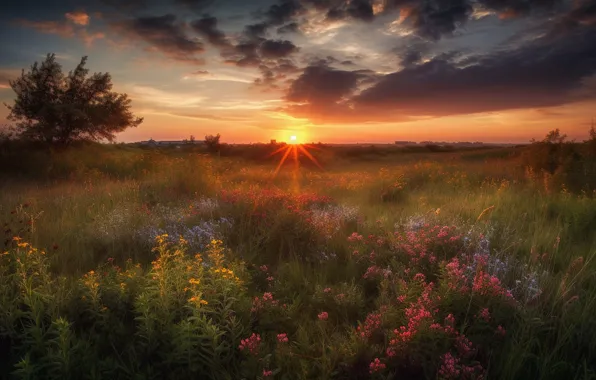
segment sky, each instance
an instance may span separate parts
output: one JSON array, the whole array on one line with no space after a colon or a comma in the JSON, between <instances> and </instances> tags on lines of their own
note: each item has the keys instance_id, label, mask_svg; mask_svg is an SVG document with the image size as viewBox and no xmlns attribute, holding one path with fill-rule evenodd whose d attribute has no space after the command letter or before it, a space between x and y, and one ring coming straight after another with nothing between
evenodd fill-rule
<instances>
[{"instance_id":1,"label":"sky","mask_svg":"<svg viewBox=\"0 0 596 380\"><path fill-rule=\"evenodd\" d=\"M287 140L296 135L299 142L366 143L401 140L527 142L555 128L578 140L586 138L596 109L596 0L127 0L19 0L0 4L0 101L10 104L15 95L8 82L52 52L68 73L87 55L90 72L110 72L115 91L128 93L135 115L145 118L143 123L118 135L118 141L175 140L221 133L223 142L238 143ZM10 111L0 105L0 119L4 120Z\"/></svg>"}]
</instances>

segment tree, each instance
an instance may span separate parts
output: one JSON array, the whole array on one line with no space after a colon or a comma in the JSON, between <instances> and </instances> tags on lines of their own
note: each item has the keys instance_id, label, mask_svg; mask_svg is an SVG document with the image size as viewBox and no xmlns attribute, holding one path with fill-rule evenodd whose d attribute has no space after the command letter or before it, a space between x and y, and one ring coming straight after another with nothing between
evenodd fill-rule
<instances>
[{"instance_id":1,"label":"tree","mask_svg":"<svg viewBox=\"0 0 596 380\"><path fill-rule=\"evenodd\" d=\"M195 142L195 137L194 135L190 135L190 141L193 145Z\"/></svg>"},{"instance_id":2,"label":"tree","mask_svg":"<svg viewBox=\"0 0 596 380\"><path fill-rule=\"evenodd\" d=\"M209 135L205 136L205 144L210 151L215 152L219 150L221 144L220 143L220 139L221 137L219 133L216 135Z\"/></svg>"},{"instance_id":3,"label":"tree","mask_svg":"<svg viewBox=\"0 0 596 380\"><path fill-rule=\"evenodd\" d=\"M21 76L9 83L16 94L13 106L6 105L10 111L8 119L14 122L13 128L17 137L45 142L51 144L67 144L73 141L82 140L98 141L103 140L113 141L116 133L141 124L144 119L135 117L130 110L131 101L126 94L113 93L110 73L95 73L88 78L89 71L85 66L88 57L83 57L77 67L66 76L63 74L61 65L57 63L54 54L48 54L40 66L36 61L28 72L22 71Z\"/></svg>"}]
</instances>

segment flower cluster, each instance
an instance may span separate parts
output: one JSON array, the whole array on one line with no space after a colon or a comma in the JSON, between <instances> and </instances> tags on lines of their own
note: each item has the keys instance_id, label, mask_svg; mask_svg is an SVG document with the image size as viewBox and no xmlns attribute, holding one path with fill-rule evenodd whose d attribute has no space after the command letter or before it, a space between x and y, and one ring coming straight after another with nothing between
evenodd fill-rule
<instances>
[{"instance_id":1,"label":"flower cluster","mask_svg":"<svg viewBox=\"0 0 596 380\"><path fill-rule=\"evenodd\" d=\"M363 325L357 327L356 331L358 336L365 341L369 339L381 326L382 321L381 320L382 316L381 313L371 313L367 315L367 316Z\"/></svg>"},{"instance_id":2,"label":"flower cluster","mask_svg":"<svg viewBox=\"0 0 596 380\"><path fill-rule=\"evenodd\" d=\"M277 307L279 305L279 301L275 300L271 292L265 292L262 297L254 297L251 310L252 313L257 313L267 308L273 307Z\"/></svg>"},{"instance_id":3,"label":"flower cluster","mask_svg":"<svg viewBox=\"0 0 596 380\"><path fill-rule=\"evenodd\" d=\"M379 358L375 358L370 364L369 367L369 371L371 374L379 372L385 369L386 367L386 365L385 364L381 362Z\"/></svg>"},{"instance_id":4,"label":"flower cluster","mask_svg":"<svg viewBox=\"0 0 596 380\"><path fill-rule=\"evenodd\" d=\"M259 334L253 333L249 338L243 339L242 338L241 343L238 348L242 351L247 351L251 354L254 355L258 355L261 339L261 338Z\"/></svg>"}]
</instances>

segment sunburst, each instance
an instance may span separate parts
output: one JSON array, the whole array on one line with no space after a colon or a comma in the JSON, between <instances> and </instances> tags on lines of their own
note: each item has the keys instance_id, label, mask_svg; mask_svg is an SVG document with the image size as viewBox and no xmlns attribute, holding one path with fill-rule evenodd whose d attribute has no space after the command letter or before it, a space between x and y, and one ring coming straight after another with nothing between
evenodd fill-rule
<instances>
[{"instance_id":1,"label":"sunburst","mask_svg":"<svg viewBox=\"0 0 596 380\"><path fill-rule=\"evenodd\" d=\"M274 175L275 176L278 174L281 168L290 155L291 155L297 168L299 165L299 152L305 156L320 169L324 170L320 163L318 161L309 151L309 149L320 149L308 144L302 144L292 143L281 147L272 153L267 157L271 157L278 154L283 154L275 170ZM290 141L296 141L295 136L290 137Z\"/></svg>"}]
</instances>

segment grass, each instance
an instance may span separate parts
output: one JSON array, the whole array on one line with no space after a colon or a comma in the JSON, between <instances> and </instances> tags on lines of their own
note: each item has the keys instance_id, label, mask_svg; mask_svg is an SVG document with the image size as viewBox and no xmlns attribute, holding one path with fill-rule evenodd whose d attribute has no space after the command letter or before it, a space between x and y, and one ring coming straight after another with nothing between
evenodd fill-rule
<instances>
[{"instance_id":1,"label":"grass","mask_svg":"<svg viewBox=\"0 0 596 380\"><path fill-rule=\"evenodd\" d=\"M376 157L335 157L331 150L319 154L326 158L324 171L288 165L274 178L275 162L257 164L232 157L210 157L198 152L141 150L137 148L91 146L51 154L48 162L35 156L27 175L11 175L0 186L0 216L6 239L0 258L0 370L1 378L56 379L74 378L353 379L529 379L596 379L596 321L596 267L596 201L592 193L573 193L553 187L548 175L528 175L519 148L436 152L394 152Z\"/></svg>"}]
</instances>

